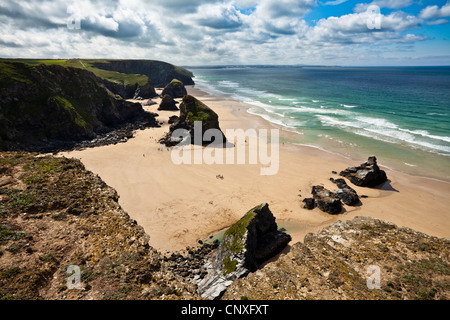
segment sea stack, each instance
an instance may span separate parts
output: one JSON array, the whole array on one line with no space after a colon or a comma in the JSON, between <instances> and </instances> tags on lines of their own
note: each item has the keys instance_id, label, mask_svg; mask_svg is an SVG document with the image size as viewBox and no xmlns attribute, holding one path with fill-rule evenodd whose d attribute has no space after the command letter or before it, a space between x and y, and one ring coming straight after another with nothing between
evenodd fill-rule
<instances>
[{"instance_id":1,"label":"sea stack","mask_svg":"<svg viewBox=\"0 0 450 320\"><path fill-rule=\"evenodd\" d=\"M203 298L210 299L214 299L220 296L233 281L247 274L247 273L256 271L261 263L271 258L284 249L291 240L291 236L281 231L279 231L273 215L266 202L255 207L249 211L237 222L226 231L216 254L212 256L205 266L208 271L208 275L198 283L198 292Z\"/></svg>"},{"instance_id":2,"label":"sea stack","mask_svg":"<svg viewBox=\"0 0 450 320\"><path fill-rule=\"evenodd\" d=\"M163 96L167 94L171 96L173 97L171 98L180 98L184 97L187 93L187 91L184 85L181 81L177 79L173 79L163 90L161 95Z\"/></svg>"},{"instance_id":3,"label":"sea stack","mask_svg":"<svg viewBox=\"0 0 450 320\"><path fill-rule=\"evenodd\" d=\"M160 104L158 108L158 110L174 111L178 111L179 110L173 97L168 94L165 94L162 99Z\"/></svg>"},{"instance_id":4,"label":"sea stack","mask_svg":"<svg viewBox=\"0 0 450 320\"><path fill-rule=\"evenodd\" d=\"M190 143L193 144L208 145L214 142L217 148L223 145L226 141L225 135L224 135L219 126L218 116L215 112L202 102L190 95L185 95L182 100L182 102L179 107L180 109L180 115L170 127L169 132L159 141L167 146L173 146L179 144L184 139L190 139ZM189 137L172 137L172 133L178 129L185 129L189 136ZM216 135L212 137L212 141L204 139L204 133L210 129L215 129ZM197 133L200 138L197 142L196 137L196 130L202 131Z\"/></svg>"}]
</instances>

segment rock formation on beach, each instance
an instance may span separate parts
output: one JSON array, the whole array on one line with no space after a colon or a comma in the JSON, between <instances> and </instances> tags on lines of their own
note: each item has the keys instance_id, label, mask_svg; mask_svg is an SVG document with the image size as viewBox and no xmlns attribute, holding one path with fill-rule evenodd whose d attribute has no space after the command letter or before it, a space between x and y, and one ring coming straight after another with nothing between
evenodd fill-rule
<instances>
[{"instance_id":1,"label":"rock formation on beach","mask_svg":"<svg viewBox=\"0 0 450 320\"><path fill-rule=\"evenodd\" d=\"M168 94L165 94L162 98L162 99L158 108L158 110L177 111L179 110L177 106L176 107L176 103L172 96Z\"/></svg>"},{"instance_id":2,"label":"rock formation on beach","mask_svg":"<svg viewBox=\"0 0 450 320\"><path fill-rule=\"evenodd\" d=\"M163 90L161 94L161 96L169 95L173 98L183 98L187 93L187 91L183 83L177 79L173 79Z\"/></svg>"},{"instance_id":3,"label":"rock formation on beach","mask_svg":"<svg viewBox=\"0 0 450 320\"><path fill-rule=\"evenodd\" d=\"M208 299L214 299L220 296L233 281L245 275L249 272L253 272L257 270L260 264L274 256L284 249L291 239L290 235L278 230L275 218L268 207L268 203L264 203L250 210L237 222L226 231L217 251L211 258L206 265L208 273L202 280L198 282L198 291L201 296Z\"/></svg>"},{"instance_id":4,"label":"rock formation on beach","mask_svg":"<svg viewBox=\"0 0 450 320\"><path fill-rule=\"evenodd\" d=\"M223 145L226 141L225 135L221 131L219 124L218 116L215 112L202 102L190 95L185 95L182 100L182 102L179 107L180 111L180 115L170 127L169 132L159 141L167 146L173 146L178 144L185 139L189 139L188 143L206 145L213 143L219 147ZM208 129L215 129L215 132L221 137L213 137L219 140L203 140L204 134ZM178 129L184 129L189 135L189 137L172 137L173 132ZM201 127L198 127L202 131L196 132L200 139L199 142L195 140L196 129L195 122L201 122Z\"/></svg>"},{"instance_id":5,"label":"rock formation on beach","mask_svg":"<svg viewBox=\"0 0 450 320\"><path fill-rule=\"evenodd\" d=\"M312 192L313 198L315 203L319 209L330 214L338 214L342 212L342 205L341 201L334 192L332 192L322 186L318 185L312 187Z\"/></svg>"},{"instance_id":6,"label":"rock formation on beach","mask_svg":"<svg viewBox=\"0 0 450 320\"><path fill-rule=\"evenodd\" d=\"M357 193L354 189L347 185L347 184L344 179L336 179L330 178L330 182L331 181L336 184L339 189L335 190L334 193L344 204L348 205L353 206L359 203L360 202L359 197Z\"/></svg>"},{"instance_id":7,"label":"rock formation on beach","mask_svg":"<svg viewBox=\"0 0 450 320\"><path fill-rule=\"evenodd\" d=\"M347 178L354 184L358 186L367 187L375 187L387 181L387 177L385 171L381 170L377 164L377 160L375 156L368 157L368 161L356 167L350 167L340 172L340 175Z\"/></svg>"}]
</instances>

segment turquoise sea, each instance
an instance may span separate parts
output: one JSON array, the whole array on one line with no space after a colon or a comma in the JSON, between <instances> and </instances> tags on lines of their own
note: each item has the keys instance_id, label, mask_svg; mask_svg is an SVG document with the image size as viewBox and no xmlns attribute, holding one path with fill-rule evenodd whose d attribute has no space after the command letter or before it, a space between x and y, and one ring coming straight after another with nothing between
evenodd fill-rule
<instances>
[{"instance_id":1,"label":"turquoise sea","mask_svg":"<svg viewBox=\"0 0 450 320\"><path fill-rule=\"evenodd\" d=\"M187 67L194 73L195 86L215 96L229 97L250 104L248 112L262 117L282 129L297 133L292 140L287 142L313 146L344 155L356 160L366 160L369 155L376 155L381 165L412 174L450 181L450 67L318 67L296 66L219 66L217 67Z\"/></svg>"}]
</instances>

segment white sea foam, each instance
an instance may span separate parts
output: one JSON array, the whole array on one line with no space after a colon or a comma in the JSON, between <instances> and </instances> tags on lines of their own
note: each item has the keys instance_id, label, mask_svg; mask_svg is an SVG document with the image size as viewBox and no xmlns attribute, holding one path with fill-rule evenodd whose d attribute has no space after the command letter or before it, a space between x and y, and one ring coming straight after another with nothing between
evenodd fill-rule
<instances>
[{"instance_id":1,"label":"white sea foam","mask_svg":"<svg viewBox=\"0 0 450 320\"><path fill-rule=\"evenodd\" d=\"M414 130L402 129L400 128L399 130L414 134L414 135L418 135L432 139L437 140L445 141L450 143L450 137L446 136L439 136L430 134L428 131L424 130Z\"/></svg>"},{"instance_id":2,"label":"white sea foam","mask_svg":"<svg viewBox=\"0 0 450 320\"><path fill-rule=\"evenodd\" d=\"M357 108L358 106L351 105L341 104L342 107L349 108Z\"/></svg>"},{"instance_id":3,"label":"white sea foam","mask_svg":"<svg viewBox=\"0 0 450 320\"><path fill-rule=\"evenodd\" d=\"M342 120L328 116L320 115L318 117L323 125L337 127L344 130L348 130L356 134L386 142L393 143L405 143L411 147L434 152L448 156L450 155L450 146L433 143L420 139L417 135L425 136L423 132L419 130L413 131L400 128L395 124L385 119L364 117L356 117L356 121Z\"/></svg>"},{"instance_id":4,"label":"white sea foam","mask_svg":"<svg viewBox=\"0 0 450 320\"><path fill-rule=\"evenodd\" d=\"M237 88L239 87L239 83L231 81L223 80L218 82L219 86L231 88Z\"/></svg>"},{"instance_id":5,"label":"white sea foam","mask_svg":"<svg viewBox=\"0 0 450 320\"><path fill-rule=\"evenodd\" d=\"M433 113L427 113L427 115L434 115L443 116L447 116L450 114L446 113L437 113L431 112Z\"/></svg>"}]
</instances>

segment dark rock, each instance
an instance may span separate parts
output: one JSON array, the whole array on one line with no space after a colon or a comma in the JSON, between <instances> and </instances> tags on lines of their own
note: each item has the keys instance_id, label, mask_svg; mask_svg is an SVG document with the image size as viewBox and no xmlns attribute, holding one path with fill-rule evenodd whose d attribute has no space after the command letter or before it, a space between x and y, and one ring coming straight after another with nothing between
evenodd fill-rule
<instances>
[{"instance_id":1,"label":"dark rock","mask_svg":"<svg viewBox=\"0 0 450 320\"><path fill-rule=\"evenodd\" d=\"M375 155L370 157L369 157L367 162L364 163L357 167L350 167L340 172L340 175L347 178L354 184L358 186L367 187L374 187L379 185L387 181L387 177L385 172L378 167Z\"/></svg>"},{"instance_id":2,"label":"dark rock","mask_svg":"<svg viewBox=\"0 0 450 320\"><path fill-rule=\"evenodd\" d=\"M175 101L171 95L167 94L165 94L162 99L160 105L159 104L158 110L177 111L179 110L177 106L176 105Z\"/></svg>"},{"instance_id":3,"label":"dark rock","mask_svg":"<svg viewBox=\"0 0 450 320\"><path fill-rule=\"evenodd\" d=\"M187 93L187 91L183 83L177 79L173 79L163 90L161 95L163 96L168 95L172 96L172 98L183 98Z\"/></svg>"},{"instance_id":4,"label":"dark rock","mask_svg":"<svg viewBox=\"0 0 450 320\"><path fill-rule=\"evenodd\" d=\"M216 147L223 146L226 141L225 135L224 135L219 126L218 115L211 109L203 103L194 97L189 95L185 95L180 106L180 115L170 127L169 132L158 141L169 147L179 144L183 140L188 139L187 143L193 144L206 145L213 143ZM205 132L210 129L216 129L217 137L213 136L211 140L203 139ZM185 129L187 136L179 137L172 137L172 133L178 129ZM196 139L196 133L199 137L198 142Z\"/></svg>"},{"instance_id":5,"label":"dark rock","mask_svg":"<svg viewBox=\"0 0 450 320\"><path fill-rule=\"evenodd\" d=\"M142 105L147 106L149 106L157 104L156 102L150 99L149 99Z\"/></svg>"},{"instance_id":6,"label":"dark rock","mask_svg":"<svg viewBox=\"0 0 450 320\"><path fill-rule=\"evenodd\" d=\"M245 275L249 272L253 272L257 270L260 264L274 256L284 249L291 239L290 235L278 230L275 218L269 209L267 202L250 210L237 222L226 231L217 251L205 265L208 272L204 279L198 282L198 292L203 298L210 299L214 299L220 296L233 281Z\"/></svg>"},{"instance_id":7,"label":"dark rock","mask_svg":"<svg viewBox=\"0 0 450 320\"><path fill-rule=\"evenodd\" d=\"M315 205L315 202L314 198L306 198L302 201L304 204L303 208L310 209L308 210L314 209Z\"/></svg>"},{"instance_id":8,"label":"dark rock","mask_svg":"<svg viewBox=\"0 0 450 320\"><path fill-rule=\"evenodd\" d=\"M123 99L134 99L139 100L152 98L157 96L155 89L152 85L151 82L147 82L147 84L141 86L136 83L127 85L122 84L113 82L97 77L97 81L100 83L113 94L118 95Z\"/></svg>"},{"instance_id":9,"label":"dark rock","mask_svg":"<svg viewBox=\"0 0 450 320\"><path fill-rule=\"evenodd\" d=\"M360 201L356 191L349 186L347 184L344 179L335 179L331 178L330 180L334 183L336 184L339 189L335 190L334 193L344 204L352 206L357 204L361 202Z\"/></svg>"},{"instance_id":10,"label":"dark rock","mask_svg":"<svg viewBox=\"0 0 450 320\"><path fill-rule=\"evenodd\" d=\"M313 186L312 191L313 197L317 206L323 211L332 214L337 214L341 213L342 209L342 204L339 198L332 192L322 186Z\"/></svg>"},{"instance_id":11,"label":"dark rock","mask_svg":"<svg viewBox=\"0 0 450 320\"><path fill-rule=\"evenodd\" d=\"M172 124L180 117L176 116L170 116L168 122L170 124Z\"/></svg>"}]
</instances>

